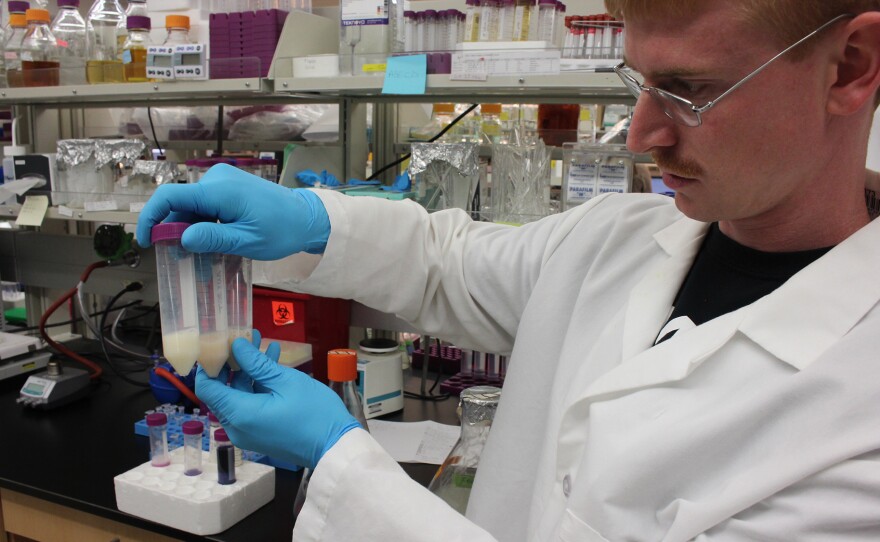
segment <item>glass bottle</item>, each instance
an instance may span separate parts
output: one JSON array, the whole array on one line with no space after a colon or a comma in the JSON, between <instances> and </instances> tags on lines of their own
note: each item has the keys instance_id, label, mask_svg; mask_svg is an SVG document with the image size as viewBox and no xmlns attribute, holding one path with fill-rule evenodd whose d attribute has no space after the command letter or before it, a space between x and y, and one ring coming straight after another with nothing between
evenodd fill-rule
<instances>
[{"instance_id":1,"label":"glass bottle","mask_svg":"<svg viewBox=\"0 0 880 542\"><path fill-rule=\"evenodd\" d=\"M22 42L21 51L23 86L30 87L59 86L59 55L57 42L49 27L50 20L49 11L42 9L29 9L26 13L28 28Z\"/></svg>"},{"instance_id":2,"label":"glass bottle","mask_svg":"<svg viewBox=\"0 0 880 542\"><path fill-rule=\"evenodd\" d=\"M116 31L118 48L121 56L124 45L128 38L129 30L127 26L127 18L132 15L149 17L146 4L146 0L128 0L127 4L124 11L124 17L120 19Z\"/></svg>"},{"instance_id":3,"label":"glass bottle","mask_svg":"<svg viewBox=\"0 0 880 542\"><path fill-rule=\"evenodd\" d=\"M6 68L6 77L8 86L12 88L24 86L23 78L21 68L21 47L24 36L27 30L27 24L25 14L14 13L10 15L10 31L7 35L6 41L4 45L4 56Z\"/></svg>"},{"instance_id":4,"label":"glass bottle","mask_svg":"<svg viewBox=\"0 0 880 542\"><path fill-rule=\"evenodd\" d=\"M329 387L338 394L348 411L360 424L364 430L369 430L364 413L362 398L356 387L357 372L357 351L350 349L338 349L328 352L327 367ZM311 469L304 469L300 485L294 502L294 515L298 515L306 499L309 482L311 475Z\"/></svg>"},{"instance_id":5,"label":"glass bottle","mask_svg":"<svg viewBox=\"0 0 880 542\"><path fill-rule=\"evenodd\" d=\"M150 36L151 22L149 17L135 15L127 17L126 24L129 34L123 46L123 62L125 82L145 82L150 81L146 76L147 47L151 45Z\"/></svg>"},{"instance_id":6,"label":"glass bottle","mask_svg":"<svg viewBox=\"0 0 880 542\"><path fill-rule=\"evenodd\" d=\"M7 9L10 16L14 14L19 14L25 16L27 9L30 9L30 5L29 1L23 0L10 0L7 4ZM8 37L11 33L11 17L3 27L4 35Z\"/></svg>"},{"instance_id":7,"label":"glass bottle","mask_svg":"<svg viewBox=\"0 0 880 542\"><path fill-rule=\"evenodd\" d=\"M87 31L89 38L89 47L88 60L86 64L86 78L90 84L124 82L124 75L121 57L121 43L118 37L118 27L126 17L118 0L96 0L87 15Z\"/></svg>"},{"instance_id":8,"label":"glass bottle","mask_svg":"<svg viewBox=\"0 0 880 542\"><path fill-rule=\"evenodd\" d=\"M79 0L58 0L58 11L51 25L51 30L58 44L60 68L60 85L74 85L86 83L86 61L88 53L88 47L86 23L78 10Z\"/></svg>"},{"instance_id":9,"label":"glass bottle","mask_svg":"<svg viewBox=\"0 0 880 542\"><path fill-rule=\"evenodd\" d=\"M166 15L166 22L167 35L163 45L175 45L188 44L192 43L189 38L190 22L189 17L182 15Z\"/></svg>"},{"instance_id":10,"label":"glass bottle","mask_svg":"<svg viewBox=\"0 0 880 542\"><path fill-rule=\"evenodd\" d=\"M486 386L477 386L463 390L460 397L461 412L461 433L459 439L429 484L428 489L441 498L460 513L465 514L475 474L479 465L480 456L489 433L501 394L501 388Z\"/></svg>"}]
</instances>

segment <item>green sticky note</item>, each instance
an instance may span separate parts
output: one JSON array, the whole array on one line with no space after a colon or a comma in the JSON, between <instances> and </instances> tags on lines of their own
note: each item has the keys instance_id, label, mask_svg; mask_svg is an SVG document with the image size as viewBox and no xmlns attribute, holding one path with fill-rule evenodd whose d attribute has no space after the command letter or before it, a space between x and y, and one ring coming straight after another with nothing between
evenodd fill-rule
<instances>
[{"instance_id":1,"label":"green sticky note","mask_svg":"<svg viewBox=\"0 0 880 542\"><path fill-rule=\"evenodd\" d=\"M425 93L427 74L427 54L388 57L382 92L384 94L420 95Z\"/></svg>"}]
</instances>

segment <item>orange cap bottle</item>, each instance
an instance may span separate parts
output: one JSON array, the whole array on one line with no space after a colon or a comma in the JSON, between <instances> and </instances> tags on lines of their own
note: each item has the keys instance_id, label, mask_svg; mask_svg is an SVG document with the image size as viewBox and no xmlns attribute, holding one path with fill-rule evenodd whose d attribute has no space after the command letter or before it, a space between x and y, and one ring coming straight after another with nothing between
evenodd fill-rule
<instances>
[{"instance_id":1,"label":"orange cap bottle","mask_svg":"<svg viewBox=\"0 0 880 542\"><path fill-rule=\"evenodd\" d=\"M357 352L352 349L335 349L328 352L327 370L329 381L344 382L353 381L357 379Z\"/></svg>"}]
</instances>

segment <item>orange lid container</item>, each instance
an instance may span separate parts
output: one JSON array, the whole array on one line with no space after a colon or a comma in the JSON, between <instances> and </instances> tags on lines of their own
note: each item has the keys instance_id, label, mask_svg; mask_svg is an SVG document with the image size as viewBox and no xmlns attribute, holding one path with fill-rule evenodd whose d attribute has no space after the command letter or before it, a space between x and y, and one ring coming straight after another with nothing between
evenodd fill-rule
<instances>
[{"instance_id":1,"label":"orange lid container","mask_svg":"<svg viewBox=\"0 0 880 542\"><path fill-rule=\"evenodd\" d=\"M190 28L190 21L188 16L182 15L166 15L166 28L186 28L188 31Z\"/></svg>"},{"instance_id":2,"label":"orange lid container","mask_svg":"<svg viewBox=\"0 0 880 542\"><path fill-rule=\"evenodd\" d=\"M454 114L455 110L455 105L451 103L435 103L433 106L433 114Z\"/></svg>"},{"instance_id":3,"label":"orange lid container","mask_svg":"<svg viewBox=\"0 0 880 542\"><path fill-rule=\"evenodd\" d=\"M42 22L49 23L50 19L49 12L43 9L27 9L25 16L27 22Z\"/></svg>"},{"instance_id":4,"label":"orange lid container","mask_svg":"<svg viewBox=\"0 0 880 542\"><path fill-rule=\"evenodd\" d=\"M327 370L328 380L339 382L354 381L357 377L357 352L352 349L335 349L328 352Z\"/></svg>"},{"instance_id":5,"label":"orange lid container","mask_svg":"<svg viewBox=\"0 0 880 542\"><path fill-rule=\"evenodd\" d=\"M20 14L14 13L10 15L10 26L15 27L27 27L27 19L25 14Z\"/></svg>"},{"instance_id":6,"label":"orange lid container","mask_svg":"<svg viewBox=\"0 0 880 542\"><path fill-rule=\"evenodd\" d=\"M480 104L480 110L481 114L501 115L502 111L502 107L501 104Z\"/></svg>"}]
</instances>

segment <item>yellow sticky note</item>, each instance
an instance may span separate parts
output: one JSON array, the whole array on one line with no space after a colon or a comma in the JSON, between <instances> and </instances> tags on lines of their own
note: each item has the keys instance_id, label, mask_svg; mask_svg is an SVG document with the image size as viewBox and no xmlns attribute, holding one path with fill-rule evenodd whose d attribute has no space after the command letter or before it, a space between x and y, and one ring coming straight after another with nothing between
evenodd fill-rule
<instances>
[{"instance_id":1,"label":"yellow sticky note","mask_svg":"<svg viewBox=\"0 0 880 542\"><path fill-rule=\"evenodd\" d=\"M49 201L48 196L31 195L25 197L25 201L21 208L16 222L16 226L41 226L49 205Z\"/></svg>"}]
</instances>

